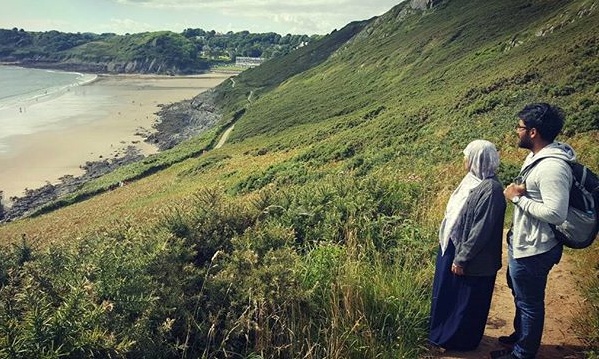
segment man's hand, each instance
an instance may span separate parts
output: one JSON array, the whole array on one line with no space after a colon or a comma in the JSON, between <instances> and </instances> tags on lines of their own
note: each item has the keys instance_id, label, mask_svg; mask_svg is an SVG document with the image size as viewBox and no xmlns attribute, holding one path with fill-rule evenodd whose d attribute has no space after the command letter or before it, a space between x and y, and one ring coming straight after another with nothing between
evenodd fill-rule
<instances>
[{"instance_id":1,"label":"man's hand","mask_svg":"<svg viewBox=\"0 0 599 359\"><path fill-rule=\"evenodd\" d=\"M524 196L526 193L526 188L524 184L516 185L518 184L512 183L506 187L504 191L504 195L507 200L511 201L513 197L518 196Z\"/></svg>"}]
</instances>

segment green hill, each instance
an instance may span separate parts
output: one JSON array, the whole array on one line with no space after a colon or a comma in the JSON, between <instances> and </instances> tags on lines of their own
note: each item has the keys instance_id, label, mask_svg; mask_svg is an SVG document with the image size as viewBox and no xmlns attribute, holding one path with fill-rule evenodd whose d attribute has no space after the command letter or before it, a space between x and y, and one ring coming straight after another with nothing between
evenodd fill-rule
<instances>
[{"instance_id":1,"label":"green hill","mask_svg":"<svg viewBox=\"0 0 599 359\"><path fill-rule=\"evenodd\" d=\"M579 159L599 173L599 9L594 1L451 0L437 2L434 8L417 9L414 1L401 3L379 18L354 23L283 57L268 62L216 87L216 98L225 118L220 127L144 163L169 163L158 172L141 178L132 184L34 218L25 219L0 227L0 237L12 245L0 255L0 353L8 357L95 356L100 357L417 358L424 350L437 228L448 197L460 178L461 149L474 138L485 138L498 144L502 157L501 178L507 183L516 174L525 153L515 147L515 113L528 102L547 101L563 107L569 119L562 137L578 151ZM599 283L594 273L599 255L596 247L575 253L585 264L578 274L590 304L579 333L588 345L589 354L599 346ZM234 122L230 139L221 149L211 149L217 135ZM198 149L210 149L198 157Z\"/></svg>"},{"instance_id":2,"label":"green hill","mask_svg":"<svg viewBox=\"0 0 599 359\"><path fill-rule=\"evenodd\" d=\"M230 31L224 34L198 29L186 29L180 34L168 31L160 31L120 35L109 33L100 34L86 33L64 33L56 31L38 32L28 32L22 29L0 29L0 61L19 64L24 66L43 67L90 72L119 73L152 73L169 74L196 73L205 71L214 66L233 65L237 56L261 57L267 59L282 56L299 47L321 37L320 35L281 35L274 33L257 34L246 31L234 33Z\"/></svg>"}]
</instances>

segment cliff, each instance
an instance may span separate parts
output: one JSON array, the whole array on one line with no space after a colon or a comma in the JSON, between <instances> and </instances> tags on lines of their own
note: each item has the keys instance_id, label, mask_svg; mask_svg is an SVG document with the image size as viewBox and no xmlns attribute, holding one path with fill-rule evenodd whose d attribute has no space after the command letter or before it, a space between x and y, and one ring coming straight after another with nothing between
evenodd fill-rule
<instances>
[{"instance_id":1,"label":"cliff","mask_svg":"<svg viewBox=\"0 0 599 359\"><path fill-rule=\"evenodd\" d=\"M12 64L25 67L43 68L77 72L92 73L127 74L131 73L146 74L180 75L201 72L208 69L207 65L194 69L186 68L182 68L175 64L170 63L162 59L154 58L147 58L142 60L122 61L115 59L100 62L69 58L62 60L55 60L47 58L26 58L15 61L13 58Z\"/></svg>"}]
</instances>

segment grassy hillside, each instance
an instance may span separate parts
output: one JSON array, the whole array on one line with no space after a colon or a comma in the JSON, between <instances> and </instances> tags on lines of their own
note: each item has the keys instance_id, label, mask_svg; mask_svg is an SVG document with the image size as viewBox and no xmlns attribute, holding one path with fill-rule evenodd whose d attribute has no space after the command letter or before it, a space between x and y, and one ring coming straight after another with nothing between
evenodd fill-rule
<instances>
[{"instance_id":1,"label":"grassy hillside","mask_svg":"<svg viewBox=\"0 0 599 359\"><path fill-rule=\"evenodd\" d=\"M449 194L461 177L461 149L474 138L486 138L498 144L502 155L501 177L506 183L516 174L525 153L515 147L515 113L528 102L547 101L563 107L569 119L561 139L573 144L582 161L599 173L599 10L594 1L450 0L422 13L404 2L377 19L352 24L284 58L270 61L217 87L226 122L235 119L235 127L226 146L195 157L175 152L180 161L155 160L170 166L128 185L44 215L0 226L0 238L11 246L0 255L0 354L12 357L53 356L173 357L416 358L425 345L433 258L436 251L436 230ZM587 263L581 270L589 306L580 334L593 350L599 346L599 284L594 273L599 254L597 246L575 255ZM185 152L214 141L215 131L177 150Z\"/></svg>"}]
</instances>

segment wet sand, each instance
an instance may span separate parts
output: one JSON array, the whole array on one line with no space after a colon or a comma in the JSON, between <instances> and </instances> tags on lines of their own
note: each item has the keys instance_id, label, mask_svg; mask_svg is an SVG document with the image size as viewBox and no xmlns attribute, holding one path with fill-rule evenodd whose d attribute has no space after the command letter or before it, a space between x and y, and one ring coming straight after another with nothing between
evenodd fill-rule
<instances>
[{"instance_id":1,"label":"wet sand","mask_svg":"<svg viewBox=\"0 0 599 359\"><path fill-rule=\"evenodd\" d=\"M157 152L155 147L144 142L142 135L153 132L152 126L158 119L159 105L189 99L229 78L231 74L207 74L181 77L142 75L101 75L95 82L73 88L62 95L45 101L35 102L21 108L2 110L1 116L14 116L14 121L35 120L37 125L33 132L0 139L0 190L4 192L4 203L11 197L23 195L26 188L33 189L41 187L48 182L56 184L63 175L80 176L84 171L79 167L87 162L120 156L128 146L135 146L145 154Z\"/></svg>"}]
</instances>

